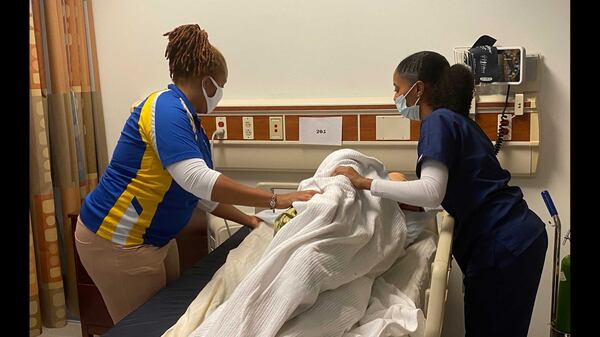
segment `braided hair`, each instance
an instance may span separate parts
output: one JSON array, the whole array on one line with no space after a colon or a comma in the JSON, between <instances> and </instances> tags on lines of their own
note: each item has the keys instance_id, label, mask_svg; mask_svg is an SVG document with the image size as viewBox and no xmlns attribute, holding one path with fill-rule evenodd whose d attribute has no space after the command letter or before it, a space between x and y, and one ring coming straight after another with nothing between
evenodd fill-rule
<instances>
[{"instance_id":1,"label":"braided hair","mask_svg":"<svg viewBox=\"0 0 600 337\"><path fill-rule=\"evenodd\" d=\"M225 68L226 64L223 55L214 47L210 43L208 39L208 33L197 24L182 25L163 35L168 37L168 42L165 53L165 57L169 60L169 68L171 79L184 79L192 77L211 76L216 72Z\"/></svg>"}]
</instances>

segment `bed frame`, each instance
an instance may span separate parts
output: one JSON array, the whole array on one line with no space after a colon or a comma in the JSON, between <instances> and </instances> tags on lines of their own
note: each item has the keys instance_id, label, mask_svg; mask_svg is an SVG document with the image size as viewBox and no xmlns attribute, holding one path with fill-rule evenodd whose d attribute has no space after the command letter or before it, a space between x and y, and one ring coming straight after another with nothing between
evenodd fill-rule
<instances>
[{"instance_id":1,"label":"bed frame","mask_svg":"<svg viewBox=\"0 0 600 337\"><path fill-rule=\"evenodd\" d=\"M423 309L426 319L425 333L423 337L440 337L443 325L445 304L447 300L448 285L451 268L451 253L452 241L454 226L454 219L447 212L443 211L441 215L441 220L437 227L438 235L438 241L435 256L431 266L431 276L430 285L425 294L426 298L425 305Z\"/></svg>"}]
</instances>

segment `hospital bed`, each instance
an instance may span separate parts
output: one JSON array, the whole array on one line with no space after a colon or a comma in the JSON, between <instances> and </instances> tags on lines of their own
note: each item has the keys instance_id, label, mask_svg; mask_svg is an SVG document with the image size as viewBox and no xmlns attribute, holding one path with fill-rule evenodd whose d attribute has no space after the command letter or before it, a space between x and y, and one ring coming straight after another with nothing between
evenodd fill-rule
<instances>
[{"instance_id":1,"label":"hospital bed","mask_svg":"<svg viewBox=\"0 0 600 337\"><path fill-rule=\"evenodd\" d=\"M103 336L112 337L160 336L176 322L219 268L225 263L229 251L236 248L250 232L248 228L228 221L229 231L221 218L209 217L209 244L210 254L198 262L178 279L160 291L148 301L117 324ZM422 310L426 319L424 337L441 337L451 263L451 249L454 224L454 219L445 212L441 212L431 221L426 220L424 224L425 228L417 240L407 248L407 255L399 259L412 260L410 274L391 275L390 278L404 284L397 286L402 289L419 289L415 302ZM279 183L266 182L257 184L259 188L278 193L286 192L286 190L296 190L297 183ZM434 242L434 249L411 249L426 241ZM414 263L414 261L426 259L426 263ZM427 254L419 257L417 251ZM257 208L256 213L262 210Z\"/></svg>"}]
</instances>

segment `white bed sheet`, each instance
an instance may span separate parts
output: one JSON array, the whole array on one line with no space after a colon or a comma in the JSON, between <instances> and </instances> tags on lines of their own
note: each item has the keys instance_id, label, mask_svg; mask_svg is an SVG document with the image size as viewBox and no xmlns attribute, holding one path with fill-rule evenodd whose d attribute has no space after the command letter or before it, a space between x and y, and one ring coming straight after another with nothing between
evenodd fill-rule
<instances>
[{"instance_id":1,"label":"white bed sheet","mask_svg":"<svg viewBox=\"0 0 600 337\"><path fill-rule=\"evenodd\" d=\"M235 287L256 263L269 243L273 235L273 231L271 227L273 217L264 217L270 224L263 223L258 229L251 232L238 247L230 252L226 262L217 272L213 278L190 305L186 311L174 325L161 336L165 337L186 336L196 329L207 316L229 297ZM379 278L386 282L378 282L374 284L374 288L379 286L392 285L403 293L413 301L418 309L423 307L425 296L425 290L429 287L430 273L430 266L436 250L437 234L425 229L419 236L415 242L406 248L406 255L400 258L385 272ZM375 294L375 289L371 292ZM270 210L268 213L273 214Z\"/></svg>"},{"instance_id":2,"label":"white bed sheet","mask_svg":"<svg viewBox=\"0 0 600 337\"><path fill-rule=\"evenodd\" d=\"M431 274L430 266L435 255L437 240L437 235L425 229L414 242L407 249L406 255L400 258L384 273L380 277L384 279L387 283L395 286L412 300L418 308L423 308L424 302L425 291L429 286Z\"/></svg>"}]
</instances>

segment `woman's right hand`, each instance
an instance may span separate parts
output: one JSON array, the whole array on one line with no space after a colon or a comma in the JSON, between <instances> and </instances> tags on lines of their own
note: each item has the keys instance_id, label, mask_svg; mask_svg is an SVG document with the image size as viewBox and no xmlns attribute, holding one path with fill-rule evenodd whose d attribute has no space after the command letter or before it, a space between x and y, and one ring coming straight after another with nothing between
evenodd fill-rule
<instances>
[{"instance_id":1,"label":"woman's right hand","mask_svg":"<svg viewBox=\"0 0 600 337\"><path fill-rule=\"evenodd\" d=\"M307 201L311 199L314 195L320 193L313 190L307 190L305 191L300 191L277 195L277 203L276 208L282 209L291 207L293 202L298 201Z\"/></svg>"}]
</instances>

